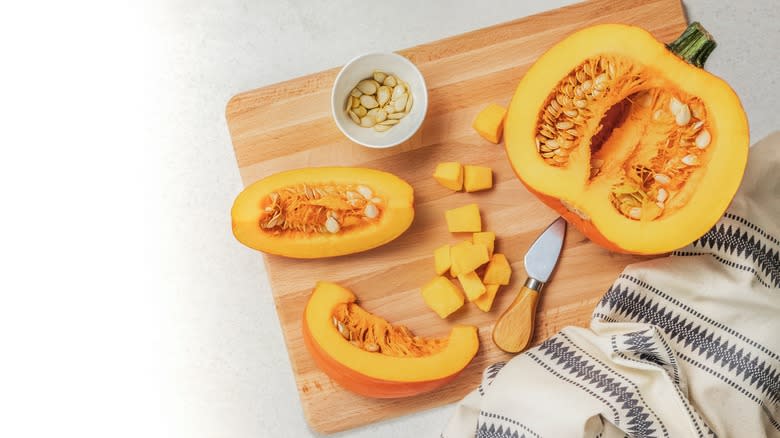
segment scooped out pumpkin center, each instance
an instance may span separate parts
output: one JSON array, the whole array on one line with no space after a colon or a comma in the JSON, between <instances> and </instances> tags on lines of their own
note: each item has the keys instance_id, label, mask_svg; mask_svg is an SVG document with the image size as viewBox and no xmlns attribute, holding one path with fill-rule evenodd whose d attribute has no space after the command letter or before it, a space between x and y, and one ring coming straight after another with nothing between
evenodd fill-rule
<instances>
[{"instance_id":1,"label":"scooped out pumpkin center","mask_svg":"<svg viewBox=\"0 0 780 438\"><path fill-rule=\"evenodd\" d=\"M546 164L554 167L589 166L589 184L610 183L609 199L614 208L625 217L634 220L651 221L682 208L695 190L698 177L709 158L708 150L713 134L707 120L707 111L700 97L690 95L662 79L663 75L649 67L640 66L621 56L603 55L586 60L564 77L549 96L538 118L536 133L536 149ZM574 153L581 148L589 148L586 154Z\"/></svg>"},{"instance_id":2,"label":"scooped out pumpkin center","mask_svg":"<svg viewBox=\"0 0 780 438\"><path fill-rule=\"evenodd\" d=\"M426 356L440 352L447 346L448 338L427 338L416 336L406 327L400 325L396 326L389 323L383 319L371 314L354 303L343 303L336 306L333 313L333 324L342 336L353 345L366 351L394 357L419 357Z\"/></svg>"},{"instance_id":3,"label":"scooped out pumpkin center","mask_svg":"<svg viewBox=\"0 0 780 438\"><path fill-rule=\"evenodd\" d=\"M374 194L374 190L364 185L301 184L283 188L271 193L261 201L262 213L259 222L262 230L275 235L284 233L335 234L366 225L378 221L382 214L384 206L383 198Z\"/></svg>"}]
</instances>

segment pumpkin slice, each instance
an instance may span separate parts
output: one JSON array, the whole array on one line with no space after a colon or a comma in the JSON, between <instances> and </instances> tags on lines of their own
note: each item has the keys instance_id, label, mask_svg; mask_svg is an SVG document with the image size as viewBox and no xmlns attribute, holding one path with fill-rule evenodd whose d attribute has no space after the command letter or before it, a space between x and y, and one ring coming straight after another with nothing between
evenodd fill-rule
<instances>
[{"instance_id":1,"label":"pumpkin slice","mask_svg":"<svg viewBox=\"0 0 780 438\"><path fill-rule=\"evenodd\" d=\"M416 337L405 327L392 325L380 318L369 313L357 305L355 294L334 283L318 282L305 308L303 322L303 336L305 344L319 368L340 385L351 391L365 396L379 398L393 398L410 396L433 390L453 380L468 364L477 352L479 345L476 326L455 326L447 338L430 338Z\"/></svg>"},{"instance_id":2,"label":"pumpkin slice","mask_svg":"<svg viewBox=\"0 0 780 438\"><path fill-rule=\"evenodd\" d=\"M746 163L749 141L747 120L737 95L725 82L700 68L716 44L700 25L694 22L679 39L667 47L641 28L616 24L598 25L578 31L551 48L528 71L519 84L509 108L505 125L505 145L511 164L522 183L595 242L615 251L644 254L663 253L682 247L708 231L727 208L740 183Z\"/></svg>"},{"instance_id":3,"label":"pumpkin slice","mask_svg":"<svg viewBox=\"0 0 780 438\"><path fill-rule=\"evenodd\" d=\"M411 224L414 216L412 187L403 180L392 174L368 168L324 167L298 169L275 174L252 184L238 195L231 211L233 233L238 240L247 246L267 253L296 258L316 258L342 255L368 250L391 241L403 233Z\"/></svg>"}]
</instances>

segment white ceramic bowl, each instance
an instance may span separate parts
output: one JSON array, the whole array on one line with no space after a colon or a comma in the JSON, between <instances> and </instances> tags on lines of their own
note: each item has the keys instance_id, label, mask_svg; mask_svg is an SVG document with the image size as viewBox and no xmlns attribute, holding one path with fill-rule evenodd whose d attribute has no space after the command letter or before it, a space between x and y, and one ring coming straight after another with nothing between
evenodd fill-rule
<instances>
[{"instance_id":1,"label":"white ceramic bowl","mask_svg":"<svg viewBox=\"0 0 780 438\"><path fill-rule=\"evenodd\" d=\"M414 135L421 126L427 111L428 99L425 81L421 73L413 63L403 56L393 53L374 53L357 57L345 65L338 75L333 86L331 97L331 105L332 115L338 127L348 138L354 142L370 148L387 148L395 146L404 142ZM413 103L409 113L396 125L384 132L378 132L371 128L362 127L356 124L345 111L346 98L359 81L371 77L375 69L396 76L408 84L413 98Z\"/></svg>"}]
</instances>

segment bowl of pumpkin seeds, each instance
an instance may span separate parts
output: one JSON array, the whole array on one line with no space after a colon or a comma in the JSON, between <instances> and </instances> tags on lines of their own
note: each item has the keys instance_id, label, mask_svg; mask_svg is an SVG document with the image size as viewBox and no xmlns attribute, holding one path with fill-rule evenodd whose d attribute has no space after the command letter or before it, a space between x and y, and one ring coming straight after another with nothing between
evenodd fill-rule
<instances>
[{"instance_id":1,"label":"bowl of pumpkin seeds","mask_svg":"<svg viewBox=\"0 0 780 438\"><path fill-rule=\"evenodd\" d=\"M423 123L427 110L427 91L424 78L416 66L406 58L396 53L373 53L357 57L345 65L339 73L334 83L331 95L331 107L334 120L339 129L352 141L361 145L372 148L388 148L405 142L415 134Z\"/></svg>"}]
</instances>

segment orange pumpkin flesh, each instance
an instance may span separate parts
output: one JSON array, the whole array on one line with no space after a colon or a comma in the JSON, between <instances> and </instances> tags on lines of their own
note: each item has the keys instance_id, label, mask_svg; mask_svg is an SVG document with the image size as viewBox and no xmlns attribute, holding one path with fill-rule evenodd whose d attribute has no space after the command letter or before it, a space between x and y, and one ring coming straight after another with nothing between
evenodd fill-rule
<instances>
[{"instance_id":1,"label":"orange pumpkin flesh","mask_svg":"<svg viewBox=\"0 0 780 438\"><path fill-rule=\"evenodd\" d=\"M529 190L567 219L593 241L615 251L642 254L663 253L682 247L705 233L722 215L736 192L744 172L749 144L747 121L738 97L725 82L688 62L702 64L714 46L707 33L695 23L671 46L685 61L641 28L623 25L599 25L576 32L549 50L535 63L520 82L508 110L505 129L506 150L514 171Z\"/></svg>"},{"instance_id":2,"label":"orange pumpkin flesh","mask_svg":"<svg viewBox=\"0 0 780 438\"><path fill-rule=\"evenodd\" d=\"M412 187L397 176L373 169L342 167L323 167L298 169L279 173L265 178L245 188L237 197L231 211L233 234L240 242L250 247L267 253L296 258L316 258L343 255L367 250L384 244L401 235L411 224L414 216Z\"/></svg>"},{"instance_id":3,"label":"orange pumpkin flesh","mask_svg":"<svg viewBox=\"0 0 780 438\"><path fill-rule=\"evenodd\" d=\"M334 283L318 282L304 310L303 327L304 342L318 367L341 386L355 393L374 398L391 398L412 396L436 389L454 379L468 364L476 354L479 344L476 327L468 326L455 326L447 338L429 339L414 336L405 327L392 325L360 308L355 304L356 298L352 292Z\"/></svg>"}]
</instances>

